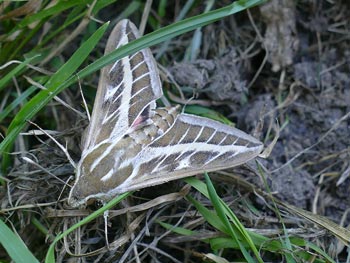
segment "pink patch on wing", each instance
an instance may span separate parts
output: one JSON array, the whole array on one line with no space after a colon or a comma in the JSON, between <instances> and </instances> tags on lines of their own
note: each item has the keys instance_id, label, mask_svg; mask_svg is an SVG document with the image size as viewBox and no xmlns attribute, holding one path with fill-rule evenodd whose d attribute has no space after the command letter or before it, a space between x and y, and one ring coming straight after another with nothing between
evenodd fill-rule
<instances>
[{"instance_id":1,"label":"pink patch on wing","mask_svg":"<svg viewBox=\"0 0 350 263\"><path fill-rule=\"evenodd\" d=\"M144 116L140 116L136 118L133 123L131 127L132 128L135 130L136 129L140 126L142 126L147 118L143 117Z\"/></svg>"}]
</instances>

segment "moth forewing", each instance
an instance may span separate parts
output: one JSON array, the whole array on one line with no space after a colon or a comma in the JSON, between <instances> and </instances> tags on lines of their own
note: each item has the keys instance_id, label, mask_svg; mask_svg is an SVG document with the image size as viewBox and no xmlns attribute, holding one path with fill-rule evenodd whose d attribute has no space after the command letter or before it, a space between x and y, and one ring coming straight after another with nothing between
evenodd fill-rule
<instances>
[{"instance_id":1,"label":"moth forewing","mask_svg":"<svg viewBox=\"0 0 350 263\"><path fill-rule=\"evenodd\" d=\"M165 182L182 178L198 174L206 171L208 172L233 167L244 163L258 156L261 152L263 148L263 144L255 138L235 128L210 119L187 114L180 114L172 126L168 131L148 145L133 159L133 172L122 184L114 189L115 194L161 184Z\"/></svg>"},{"instance_id":2,"label":"moth forewing","mask_svg":"<svg viewBox=\"0 0 350 263\"><path fill-rule=\"evenodd\" d=\"M90 199L100 199L108 201L118 194L164 183L169 181L194 175L206 171L212 171L232 167L244 163L257 156L262 151L263 144L251 136L237 129L209 119L186 114L179 114L175 108L156 109L156 99L162 96L161 84L154 59L149 49L144 49L136 53L125 57L102 69L97 93L90 123L85 141L81 159L77 165L76 181L71 190L68 201L70 205L76 207L84 204ZM139 34L135 26L129 20L122 20L114 28L107 43L106 49L107 53L137 38Z\"/></svg>"},{"instance_id":3,"label":"moth forewing","mask_svg":"<svg viewBox=\"0 0 350 263\"><path fill-rule=\"evenodd\" d=\"M162 90L159 75L157 71L157 67L150 49L147 48L123 58L107 66L102 69L90 123L85 141L83 145L85 151L95 147L99 143L103 141L113 139L117 140L123 137L134 124L139 122L139 119L146 119L150 117L152 113L151 109L156 107L155 100L162 96ZM139 33L134 24L127 20L121 20L114 28L111 33L106 45L105 55L118 48L125 45L139 37Z\"/></svg>"}]
</instances>

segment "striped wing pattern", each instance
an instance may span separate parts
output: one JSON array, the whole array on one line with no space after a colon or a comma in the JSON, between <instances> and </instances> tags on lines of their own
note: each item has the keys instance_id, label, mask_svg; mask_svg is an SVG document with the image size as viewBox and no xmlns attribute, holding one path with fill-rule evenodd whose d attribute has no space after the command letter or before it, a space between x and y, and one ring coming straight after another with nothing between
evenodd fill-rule
<instances>
[{"instance_id":1,"label":"striped wing pattern","mask_svg":"<svg viewBox=\"0 0 350 263\"><path fill-rule=\"evenodd\" d=\"M187 114L179 114L174 123L166 132L148 145L131 161L133 170L130 176L119 186L115 188L113 195L154 185L169 181L194 175L205 171L209 172L239 165L257 156L263 150L263 144L253 137L233 127L205 118Z\"/></svg>"},{"instance_id":2,"label":"striped wing pattern","mask_svg":"<svg viewBox=\"0 0 350 263\"><path fill-rule=\"evenodd\" d=\"M150 72L157 72L157 67L151 52L149 49L144 49L132 55L127 56L108 66L102 69L97 93L92 114L91 121L85 140L82 145L86 152L100 143L109 140L117 140L144 121L150 118L152 113L152 109L156 108L155 100L162 96L162 90L159 75ZM115 26L107 43L105 54L109 53L115 49L122 46L139 37L139 34L134 24L127 20L123 20Z\"/></svg>"},{"instance_id":3,"label":"striped wing pattern","mask_svg":"<svg viewBox=\"0 0 350 263\"><path fill-rule=\"evenodd\" d=\"M156 99L162 96L161 84L154 59L149 49L144 49L130 56L125 57L102 70L94 107L86 138L83 143L84 148L81 159L77 167L76 181L70 193L68 201L70 205L75 207L86 204L89 199L97 199L108 201L118 194L160 184L169 181L194 175L201 172L218 170L239 165L257 156L262 150L263 144L253 137L237 129L206 118L185 114L179 114L176 108L164 108L156 109ZM128 20L123 20L116 25L107 43L106 54L138 37L138 32L135 26Z\"/></svg>"}]
</instances>

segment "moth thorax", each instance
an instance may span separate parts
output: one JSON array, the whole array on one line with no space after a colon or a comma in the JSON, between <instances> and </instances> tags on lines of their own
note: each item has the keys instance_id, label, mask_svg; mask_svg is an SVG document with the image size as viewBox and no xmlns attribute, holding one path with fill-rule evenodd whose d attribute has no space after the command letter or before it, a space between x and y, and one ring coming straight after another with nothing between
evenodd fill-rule
<instances>
[{"instance_id":1,"label":"moth thorax","mask_svg":"<svg viewBox=\"0 0 350 263\"><path fill-rule=\"evenodd\" d=\"M178 110L179 106L178 105L174 107L170 107L160 108L155 110L155 114L152 118L152 120L154 124L161 133L165 132L172 126L176 119L179 113Z\"/></svg>"}]
</instances>

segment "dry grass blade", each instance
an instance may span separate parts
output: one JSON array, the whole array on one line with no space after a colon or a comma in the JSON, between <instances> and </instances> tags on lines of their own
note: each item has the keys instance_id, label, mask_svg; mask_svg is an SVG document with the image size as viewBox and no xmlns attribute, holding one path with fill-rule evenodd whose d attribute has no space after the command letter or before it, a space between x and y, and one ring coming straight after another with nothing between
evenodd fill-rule
<instances>
[{"instance_id":1,"label":"dry grass blade","mask_svg":"<svg viewBox=\"0 0 350 263\"><path fill-rule=\"evenodd\" d=\"M278 204L286 209L290 212L296 214L301 217L304 218L309 221L314 223L319 226L328 230L340 240L345 244L343 245L349 246L350 244L350 230L347 229L339 225L334 222L323 216L318 215L291 205L282 202L278 202Z\"/></svg>"}]
</instances>

